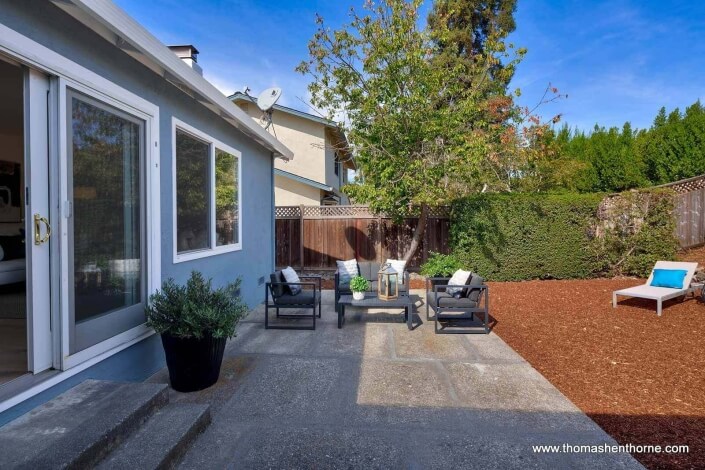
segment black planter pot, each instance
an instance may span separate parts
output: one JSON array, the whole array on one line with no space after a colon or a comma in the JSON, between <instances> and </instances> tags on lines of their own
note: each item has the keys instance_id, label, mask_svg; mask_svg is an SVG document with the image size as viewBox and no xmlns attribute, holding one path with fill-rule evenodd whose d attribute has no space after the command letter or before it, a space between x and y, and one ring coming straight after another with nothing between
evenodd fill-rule
<instances>
[{"instance_id":1,"label":"black planter pot","mask_svg":"<svg viewBox=\"0 0 705 470\"><path fill-rule=\"evenodd\" d=\"M226 342L226 338L214 338L209 334L200 339L175 337L165 333L160 336L165 352L167 365L169 372L171 387L175 390L181 392L191 392L205 389L215 384L218 380Z\"/></svg>"}]
</instances>

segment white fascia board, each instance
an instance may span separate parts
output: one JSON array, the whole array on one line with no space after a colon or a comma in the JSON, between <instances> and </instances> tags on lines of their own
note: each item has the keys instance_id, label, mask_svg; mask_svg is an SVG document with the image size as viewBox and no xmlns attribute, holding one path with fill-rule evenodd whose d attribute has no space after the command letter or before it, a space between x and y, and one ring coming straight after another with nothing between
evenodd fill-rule
<instances>
[{"instance_id":1,"label":"white fascia board","mask_svg":"<svg viewBox=\"0 0 705 470\"><path fill-rule=\"evenodd\" d=\"M138 60L169 81L178 81L175 85L196 99L231 124L279 157L289 160L293 159L293 152L255 122L243 111L205 79L181 60L169 49L137 22L110 0L70 0L70 4L64 0L54 0L54 3L78 20L135 58L135 53L140 54L147 60ZM106 32L114 34L114 38L107 37Z\"/></svg>"}]
</instances>

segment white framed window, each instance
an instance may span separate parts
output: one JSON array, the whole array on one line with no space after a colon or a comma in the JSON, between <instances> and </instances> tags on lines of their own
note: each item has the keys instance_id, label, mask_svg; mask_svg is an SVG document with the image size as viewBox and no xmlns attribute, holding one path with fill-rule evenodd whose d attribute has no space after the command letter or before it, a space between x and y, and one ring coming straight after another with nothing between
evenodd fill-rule
<instances>
[{"instance_id":1,"label":"white framed window","mask_svg":"<svg viewBox=\"0 0 705 470\"><path fill-rule=\"evenodd\" d=\"M242 249L241 184L241 152L213 138L207 134L173 117L172 134L174 245L174 259L175 263L236 251Z\"/></svg>"}]
</instances>

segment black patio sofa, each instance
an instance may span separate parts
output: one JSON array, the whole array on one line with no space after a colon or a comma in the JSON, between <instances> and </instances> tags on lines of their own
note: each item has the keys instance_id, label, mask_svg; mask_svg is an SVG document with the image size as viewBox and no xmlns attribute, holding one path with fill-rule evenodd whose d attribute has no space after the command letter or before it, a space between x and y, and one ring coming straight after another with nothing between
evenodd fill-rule
<instances>
[{"instance_id":1,"label":"black patio sofa","mask_svg":"<svg viewBox=\"0 0 705 470\"><path fill-rule=\"evenodd\" d=\"M369 262L363 261L357 263L358 267L358 274L366 279L370 282L370 286L368 292L377 292L378 286L378 273L383 263L375 262ZM336 312L340 311L338 303L341 295L348 295L352 294L348 283L341 283L338 269L335 273L334 283ZM403 283L398 286L399 294L408 294L409 290L409 274L406 270L401 274Z\"/></svg>"}]
</instances>

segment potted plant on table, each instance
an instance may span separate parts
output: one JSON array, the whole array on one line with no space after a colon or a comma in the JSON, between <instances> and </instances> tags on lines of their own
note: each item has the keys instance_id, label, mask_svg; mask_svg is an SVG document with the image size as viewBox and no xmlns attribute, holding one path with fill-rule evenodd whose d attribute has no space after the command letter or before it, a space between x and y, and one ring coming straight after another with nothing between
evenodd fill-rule
<instances>
[{"instance_id":1,"label":"potted plant on table","mask_svg":"<svg viewBox=\"0 0 705 470\"><path fill-rule=\"evenodd\" d=\"M190 392L205 389L218 381L226 341L235 335L237 325L248 309L239 296L240 279L224 287L213 289L210 280L206 280L201 273L194 271L185 285L177 285L172 278L164 282L161 289L150 296L146 309L147 325L155 329L161 336L172 388L181 392Z\"/></svg>"},{"instance_id":2,"label":"potted plant on table","mask_svg":"<svg viewBox=\"0 0 705 470\"><path fill-rule=\"evenodd\" d=\"M353 299L358 300L364 300L365 292L369 289L370 285L368 280L361 276L356 276L351 279L350 284L350 289L352 293Z\"/></svg>"}]
</instances>

